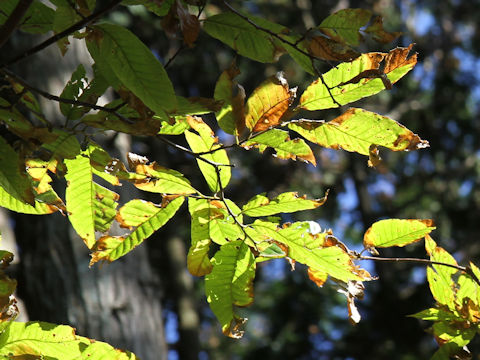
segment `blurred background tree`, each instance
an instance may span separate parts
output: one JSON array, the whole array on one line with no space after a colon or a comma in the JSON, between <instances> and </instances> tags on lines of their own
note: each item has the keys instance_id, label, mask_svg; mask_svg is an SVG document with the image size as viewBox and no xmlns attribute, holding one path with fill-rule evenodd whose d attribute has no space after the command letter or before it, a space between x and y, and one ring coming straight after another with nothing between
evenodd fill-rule
<instances>
[{"instance_id":1,"label":"blurred background tree","mask_svg":"<svg viewBox=\"0 0 480 360\"><path fill-rule=\"evenodd\" d=\"M326 189L331 189L328 203L314 212L284 218L290 220L315 220L324 228L332 228L335 235L352 247L360 246L363 232L375 221L384 218L433 218L438 226L432 237L463 263L470 260L478 264L480 252L477 222L480 197L479 178L479 110L480 2L461 0L432 1L380 0L373 1L253 0L230 2L234 6L302 32L318 24L331 13L343 8L367 8L384 17L387 30L404 32L394 45L405 46L415 41L420 62L411 74L396 84L393 90L361 101L361 106L395 119L430 142L430 148L410 153L382 152L386 171L382 172L367 167L365 158L344 152L316 148L318 167L239 150L229 153L236 166L232 182L226 195L237 203L244 203L255 194L264 191L273 195L290 189L316 197L322 197ZM185 264L189 240L189 226L187 209L171 222L127 257L138 256L145 261L146 277L136 272L126 298L137 300L149 292L148 298L162 303L144 310L145 317L158 316L156 335L149 338L148 342L160 344L161 350L154 351L128 337L135 332L140 339L150 331L130 322L135 312L113 305L97 309L105 320L102 326L109 324L108 318L115 318L120 328L134 326L121 337L105 327L101 337L116 346L129 348L144 359L165 358L167 342L169 359L424 359L430 357L436 347L433 337L425 332L427 325L407 316L434 304L425 277L425 269L406 264L372 264L371 272L379 276L379 281L366 285L366 298L358 304L363 318L356 327L348 323L345 299L330 284L319 290L305 275L305 269L298 265L293 273L283 259L258 268L254 305L244 312L249 319L243 340L232 340L223 336L203 294L203 282L188 276ZM168 73L179 96L212 96L216 78L235 58L241 71L239 81L249 93L266 77L283 70L291 86L298 85L302 90L312 78L284 56L275 64L260 64L235 55L232 50L204 34L200 35L195 47L189 48L182 44L182 39L166 35L161 19L138 6L119 8L109 15L109 20L127 26L145 42L167 67ZM178 153L151 139L127 138L128 149L184 173L199 190L204 186L198 170L184 153ZM26 283L20 290L32 319L59 322L81 323L78 317L63 315L53 306L35 309L38 297L50 303L62 296L46 287L33 290ZM21 252L20 274L28 275L32 268L26 262L39 256L33 245L22 244L27 216L18 216L15 229ZM422 245L405 249L383 250L382 256L424 256ZM205 6L204 13L209 16L224 9L221 1L211 1ZM361 51L388 51L392 43L382 48L368 42ZM340 109L318 113L316 118L330 119L340 114ZM71 286L59 289L66 294L78 290L64 273L64 282ZM85 275L88 271L79 264L72 270L72 278ZM91 298L99 294L90 288L83 289L82 298ZM122 273L118 280L132 278L135 268ZM83 311L83 317L98 316L91 307ZM470 345L473 354L480 355L478 340ZM118 148L121 139L113 136L108 140ZM113 264L89 272L105 273ZM83 335L97 337L88 326ZM58 73L52 72L46 81L53 82ZM51 238L50 229L42 232L44 238ZM323 63L322 71L327 71L332 65Z\"/></svg>"}]
</instances>

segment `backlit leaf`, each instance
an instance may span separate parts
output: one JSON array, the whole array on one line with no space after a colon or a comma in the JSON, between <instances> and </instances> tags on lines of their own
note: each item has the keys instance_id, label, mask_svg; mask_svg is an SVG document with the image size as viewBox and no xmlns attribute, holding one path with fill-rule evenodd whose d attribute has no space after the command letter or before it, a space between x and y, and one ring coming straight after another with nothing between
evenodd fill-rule
<instances>
[{"instance_id":1,"label":"backlit leaf","mask_svg":"<svg viewBox=\"0 0 480 360\"><path fill-rule=\"evenodd\" d=\"M324 19L317 28L322 32L333 40L341 43L345 43L350 45L357 46L362 38L360 31L360 29L367 24L371 17L371 11L364 9L342 9Z\"/></svg>"},{"instance_id":2,"label":"backlit leaf","mask_svg":"<svg viewBox=\"0 0 480 360\"><path fill-rule=\"evenodd\" d=\"M363 109L355 108L351 108L342 115L326 123L315 121L304 120L297 122L293 122L288 125L290 129L295 131L310 141L324 147L335 149L341 149L369 156L372 146L382 146L394 151L408 151L428 147L428 141L422 139L404 126L389 118Z\"/></svg>"},{"instance_id":3,"label":"backlit leaf","mask_svg":"<svg viewBox=\"0 0 480 360\"><path fill-rule=\"evenodd\" d=\"M69 159L74 159L81 151L80 145L74 134L73 135L58 129L54 129L53 132L57 137L55 141L47 144L44 144L41 146L51 152L51 158L54 159L63 160L64 158Z\"/></svg>"},{"instance_id":4,"label":"backlit leaf","mask_svg":"<svg viewBox=\"0 0 480 360\"><path fill-rule=\"evenodd\" d=\"M143 176L143 178L134 180L134 185L141 190L158 193L169 194L177 194L181 195L192 194L197 192L191 185L190 183L180 172L160 166L155 162L148 164L137 163L131 170L137 174Z\"/></svg>"},{"instance_id":5,"label":"backlit leaf","mask_svg":"<svg viewBox=\"0 0 480 360\"><path fill-rule=\"evenodd\" d=\"M271 200L269 198L262 194L257 195L242 207L242 213L248 216L254 217L267 216L282 213L291 213L293 212L314 209L324 204L327 199L326 197L320 199L310 200L305 197L299 197L296 192L287 192L279 195Z\"/></svg>"},{"instance_id":6,"label":"backlit leaf","mask_svg":"<svg viewBox=\"0 0 480 360\"><path fill-rule=\"evenodd\" d=\"M115 349L107 343L92 340L75 334L75 329L69 326L52 324L44 322L12 322L9 327L4 333L0 335L0 356L7 356L12 359L39 359L43 358L47 359L77 360L98 359L105 358L98 355L106 356L110 359L123 360L134 360L138 358L135 355L127 351L123 351Z\"/></svg>"},{"instance_id":7,"label":"backlit leaf","mask_svg":"<svg viewBox=\"0 0 480 360\"><path fill-rule=\"evenodd\" d=\"M70 79L62 92L61 97L64 98L74 100L79 100L80 96L83 92L85 88L88 83L84 66L81 63L77 68L72 74ZM79 118L84 113L89 111L91 109L82 109L78 107L71 104L59 103L60 109L63 115L70 119L74 120Z\"/></svg>"},{"instance_id":8,"label":"backlit leaf","mask_svg":"<svg viewBox=\"0 0 480 360\"><path fill-rule=\"evenodd\" d=\"M81 154L72 160L65 160L67 171L65 178L67 181L66 196L66 204L70 222L75 230L90 249L95 243L95 213L94 209L95 189L95 185L93 182L93 171L87 154Z\"/></svg>"},{"instance_id":9,"label":"backlit leaf","mask_svg":"<svg viewBox=\"0 0 480 360\"><path fill-rule=\"evenodd\" d=\"M0 168L0 187L5 193L19 201L32 206L35 204L34 195L31 183L25 171L25 169L16 151L7 143L3 137L0 137L0 164L3 164Z\"/></svg>"},{"instance_id":10,"label":"backlit leaf","mask_svg":"<svg viewBox=\"0 0 480 360\"><path fill-rule=\"evenodd\" d=\"M158 134L167 135L179 135L183 134L186 130L190 128L190 126L185 116L177 116L171 119L163 118L159 118L161 126ZM156 116L153 117L156 118Z\"/></svg>"},{"instance_id":11,"label":"backlit leaf","mask_svg":"<svg viewBox=\"0 0 480 360\"><path fill-rule=\"evenodd\" d=\"M153 203L137 199L129 202L119 209L116 219L123 227L135 227L131 234L122 237L104 236L98 240L93 248L94 252L91 254L92 258L90 262L90 266L99 261L111 262L123 256L132 250L169 221L173 217L184 201L184 197L171 198L165 197L161 206L157 205Z\"/></svg>"},{"instance_id":12,"label":"backlit leaf","mask_svg":"<svg viewBox=\"0 0 480 360\"><path fill-rule=\"evenodd\" d=\"M279 124L288 110L289 106L295 97L296 89L289 89L287 81L284 77L283 73L280 72L269 78L256 88L250 97L248 98L245 110L246 118L245 116L246 125L252 132L262 131Z\"/></svg>"},{"instance_id":13,"label":"backlit leaf","mask_svg":"<svg viewBox=\"0 0 480 360\"><path fill-rule=\"evenodd\" d=\"M234 62L229 69L223 71L216 83L214 97L216 100L223 101L223 106L216 114L216 116L219 126L226 132L233 135L239 136L245 128L244 102L246 97L244 88L233 79L240 73Z\"/></svg>"},{"instance_id":14,"label":"backlit leaf","mask_svg":"<svg viewBox=\"0 0 480 360\"><path fill-rule=\"evenodd\" d=\"M211 36L221 41L229 46L241 55L263 63L275 62L283 50L278 43L278 40L263 31L257 29L251 24L237 15L232 13L223 13L207 18L204 23L204 30ZM278 34L288 32L288 29L282 26L254 16L246 15L256 24L273 32Z\"/></svg>"},{"instance_id":15,"label":"backlit leaf","mask_svg":"<svg viewBox=\"0 0 480 360\"><path fill-rule=\"evenodd\" d=\"M323 79L330 89L330 93L320 78L309 85L301 97L299 107L308 110L318 110L338 107L338 103L344 105L358 100L362 98L376 94L386 88L384 83L387 79L389 85L393 84L405 75L416 65L417 59L416 53L408 57L412 45L406 48L396 48L387 53L367 53L360 56L352 62L340 64L323 75ZM372 76L363 76L357 77L358 81L350 82L353 79L362 74L368 75L370 71L378 75ZM382 64L384 66L383 71L385 78L377 74ZM332 96L336 99L337 104L332 100Z\"/></svg>"},{"instance_id":16,"label":"backlit leaf","mask_svg":"<svg viewBox=\"0 0 480 360\"><path fill-rule=\"evenodd\" d=\"M433 296L439 304L446 305L450 310L455 310L455 295L454 288L455 284L451 276L459 271L450 267L439 265L434 265L427 267L427 279ZM430 256L430 260L454 265L458 265L453 257L446 251L442 248L437 246L434 240L430 236L426 236L425 245L427 252Z\"/></svg>"},{"instance_id":17,"label":"backlit leaf","mask_svg":"<svg viewBox=\"0 0 480 360\"><path fill-rule=\"evenodd\" d=\"M288 247L288 257L298 262L302 263L315 270L324 272L336 279L347 282L349 280L364 280L362 272L358 271L348 253L341 246L328 246L323 248L327 234L323 233L313 235L309 233L310 226L308 222L302 222L294 223L279 229L276 225L268 222L256 220L252 226L252 230L246 229L250 232L258 232L257 236L252 234L258 238L259 233L263 235L265 240L272 239Z\"/></svg>"},{"instance_id":18,"label":"backlit leaf","mask_svg":"<svg viewBox=\"0 0 480 360\"><path fill-rule=\"evenodd\" d=\"M191 131L187 130L184 134L189 145L193 152L198 153L211 152L201 155L202 158L218 166L221 185L218 182L217 172L214 166L200 159L197 159L197 163L210 189L215 192L220 191L221 187L224 188L228 185L231 177L231 173L230 162L227 153L224 149L220 150L215 150L220 147L218 140L211 129L200 118L188 117L190 126L196 131L198 132L198 135Z\"/></svg>"},{"instance_id":19,"label":"backlit leaf","mask_svg":"<svg viewBox=\"0 0 480 360\"><path fill-rule=\"evenodd\" d=\"M386 247L397 246L402 247L420 240L436 228L435 227L432 220L402 219L388 219L378 221L371 226L365 233L363 243L365 248Z\"/></svg>"},{"instance_id":20,"label":"backlit leaf","mask_svg":"<svg viewBox=\"0 0 480 360\"><path fill-rule=\"evenodd\" d=\"M275 156L281 159L291 159L295 160L299 159L316 165L316 161L313 153L310 147L305 142L303 139L295 139L291 140L287 131L276 129L272 129L253 137L241 145L248 150L251 146L258 148L260 152L265 151L267 147L273 148L276 152Z\"/></svg>"},{"instance_id":21,"label":"backlit leaf","mask_svg":"<svg viewBox=\"0 0 480 360\"><path fill-rule=\"evenodd\" d=\"M96 57L98 56L110 66L118 79L150 108L157 113L161 113L175 110L177 102L172 85L165 70L146 45L141 42L136 36L124 27L111 24L103 24L95 26L104 35L100 38L94 38L89 42L91 47L95 47L95 50L91 51L92 57L97 61Z\"/></svg>"},{"instance_id":22,"label":"backlit leaf","mask_svg":"<svg viewBox=\"0 0 480 360\"><path fill-rule=\"evenodd\" d=\"M205 278L205 290L208 301L213 312L221 324L223 333L228 336L234 338L238 338L242 337L243 333L240 329L246 320L238 316L235 312L235 306L239 306L243 307L251 305L253 301L253 281L255 274L256 265L254 256L249 247L243 241L233 241L222 246L212 259L213 269Z\"/></svg>"},{"instance_id":23,"label":"backlit leaf","mask_svg":"<svg viewBox=\"0 0 480 360\"><path fill-rule=\"evenodd\" d=\"M414 314L409 316L428 321L447 321L445 322L454 321L461 321L462 319L456 315L449 311L444 310L435 308L430 308Z\"/></svg>"}]
</instances>

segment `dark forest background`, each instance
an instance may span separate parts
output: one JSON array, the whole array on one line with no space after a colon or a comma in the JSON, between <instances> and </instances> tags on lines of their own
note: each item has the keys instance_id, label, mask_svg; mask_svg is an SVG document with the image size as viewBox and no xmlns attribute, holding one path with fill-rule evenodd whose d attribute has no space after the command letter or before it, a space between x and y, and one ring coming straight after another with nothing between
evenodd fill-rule
<instances>
[{"instance_id":1,"label":"dark forest background","mask_svg":"<svg viewBox=\"0 0 480 360\"><path fill-rule=\"evenodd\" d=\"M300 266L293 273L285 260L277 260L258 269L256 281L255 304L244 311L249 320L243 340L232 340L223 336L203 294L203 283L187 274L186 263L190 226L187 209L183 208L171 222L130 254L112 264L89 269L87 251L60 214L38 217L10 213L3 231L4 240L16 243L17 262L10 272L19 282L18 295L24 302L24 313L29 319L71 324L82 335L108 341L114 346L129 349L143 359L428 359L436 348L435 340L426 331L428 324L406 316L434 305L425 277L425 269L407 264L362 264L380 279L366 285L366 298L358 303L363 319L356 327L349 324L345 298L330 284L320 289L307 278L305 269ZM362 45L362 51L384 51L415 42L414 50L419 53L419 65L391 90L361 101L360 106L393 118L430 142L430 148L408 153L382 152L387 172L382 173L367 167L366 158L345 152L315 148L318 166L280 160L265 154L235 150L229 153L237 167L226 196L241 204L262 190L272 195L291 190L317 198L330 188L328 203L317 210L284 218L318 221L322 228L332 228L335 235L352 247L360 247L364 231L374 222L383 218L433 218L437 226L432 237L465 265L470 260L480 265L480 123L478 118L480 99L480 1L464 0L426 1L388 0L364 1L254 0L230 2L237 8L282 24L301 32L318 24L331 13L342 8L364 7L384 16L386 29L404 33L393 43L381 48L375 43ZM202 33L193 49L183 47L181 40L165 36L160 18L139 7L118 7L107 19L128 27L146 43L164 64L180 49L167 71L179 95L212 97L217 76L235 59L234 51ZM18 65L18 73L40 87L57 94L78 63L91 62L84 49L78 48L72 39L72 47L65 59L60 57L58 48L53 47ZM144 155L164 166L182 171L200 190L205 185L193 160L155 140L110 133L98 140L109 147L112 155L122 157L129 151ZM241 72L239 80L249 94L265 78L280 70L284 71L290 85L302 89L313 79L285 56L273 64L260 64L238 56L236 60ZM17 33L0 56L1 61L41 40ZM419 244L405 249L382 250L382 256L425 257L423 246ZM223 10L222 3L213 1L204 8L207 16ZM331 119L343 112L339 109L317 113L317 119ZM476 358L480 358L480 344L477 339L469 346ZM52 119L57 116L57 104L44 104ZM134 197L133 188L125 187L123 197ZM322 70L326 71L332 66L324 63Z\"/></svg>"}]
</instances>

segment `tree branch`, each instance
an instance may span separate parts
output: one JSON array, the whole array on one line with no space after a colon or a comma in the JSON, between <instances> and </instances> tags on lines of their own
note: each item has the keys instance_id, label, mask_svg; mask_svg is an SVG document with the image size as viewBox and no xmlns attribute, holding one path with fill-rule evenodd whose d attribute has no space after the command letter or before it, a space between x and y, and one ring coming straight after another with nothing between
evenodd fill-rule
<instances>
[{"instance_id":1,"label":"tree branch","mask_svg":"<svg viewBox=\"0 0 480 360\"><path fill-rule=\"evenodd\" d=\"M59 40L81 29L86 26L90 23L111 10L119 4L121 3L121 0L113 0L112 2L103 8L79 21L73 25L61 32L49 38L38 45L31 48L20 54L7 62L0 65L0 69L3 69L13 64L25 59L34 54L57 42Z\"/></svg>"},{"instance_id":2,"label":"tree branch","mask_svg":"<svg viewBox=\"0 0 480 360\"><path fill-rule=\"evenodd\" d=\"M123 121L127 123L132 123L132 121L126 117L120 114L116 111L118 107L114 108L110 108L77 100L69 99L60 97L49 93L43 90L37 88L29 84L24 80L19 77L8 69L0 69L0 73L2 73L13 79L16 82L20 84L25 88L49 100L56 101L62 103L79 106L87 107L91 109L104 111L110 113L114 115Z\"/></svg>"},{"instance_id":3,"label":"tree branch","mask_svg":"<svg viewBox=\"0 0 480 360\"><path fill-rule=\"evenodd\" d=\"M31 4L32 4L33 0L20 0L17 5L3 25L0 28L0 49L4 45L18 26L24 15L27 11Z\"/></svg>"},{"instance_id":4,"label":"tree branch","mask_svg":"<svg viewBox=\"0 0 480 360\"><path fill-rule=\"evenodd\" d=\"M479 286L480 284L480 280L469 266L464 267L464 266L457 265L425 259L415 258L385 258L373 256L366 256L358 255L357 258L359 260L370 260L384 262L408 262L426 265L437 265L449 267L465 273L471 277Z\"/></svg>"}]
</instances>

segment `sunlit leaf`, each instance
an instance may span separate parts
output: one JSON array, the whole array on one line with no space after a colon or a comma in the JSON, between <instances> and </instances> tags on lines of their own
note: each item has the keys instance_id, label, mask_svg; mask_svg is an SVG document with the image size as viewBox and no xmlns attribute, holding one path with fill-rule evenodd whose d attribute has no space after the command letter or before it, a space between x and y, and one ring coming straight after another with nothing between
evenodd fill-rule
<instances>
[{"instance_id":1,"label":"sunlit leaf","mask_svg":"<svg viewBox=\"0 0 480 360\"><path fill-rule=\"evenodd\" d=\"M66 204L70 222L75 230L90 249L95 243L95 214L94 209L95 187L92 177L93 173L88 156L85 154L81 154L72 160L64 160L67 167L67 173L65 177L67 181L66 195Z\"/></svg>"},{"instance_id":2,"label":"sunlit leaf","mask_svg":"<svg viewBox=\"0 0 480 360\"><path fill-rule=\"evenodd\" d=\"M323 79L331 91L324 85L321 79L318 79L309 85L300 98L300 108L308 110L318 110L338 107L338 103L344 105L375 94L385 89L385 83L388 79L388 87L396 82L410 71L415 65L417 61L416 53L408 57L412 45L406 48L396 48L387 53L367 53L360 56L352 62L340 64L323 75ZM383 72L378 70L383 66ZM332 95L335 100L333 102ZM384 79L382 75L385 74Z\"/></svg>"},{"instance_id":3,"label":"sunlit leaf","mask_svg":"<svg viewBox=\"0 0 480 360\"><path fill-rule=\"evenodd\" d=\"M74 360L100 359L99 355L107 356L111 359L122 360L133 360L138 358L130 352L115 349L107 343L92 340L75 334L75 329L69 326L63 325L57 325L44 322L13 322L5 332L0 335L0 354L9 358L37 359L46 358L51 359ZM92 342L95 346L91 347Z\"/></svg>"},{"instance_id":4,"label":"sunlit leaf","mask_svg":"<svg viewBox=\"0 0 480 360\"><path fill-rule=\"evenodd\" d=\"M178 195L192 194L197 192L191 185L189 181L180 172L163 167L154 162L149 164L138 163L133 166L131 164L131 170L138 175L144 176L141 178L134 179L134 185L141 190L158 193L169 194L180 194Z\"/></svg>"},{"instance_id":5,"label":"sunlit leaf","mask_svg":"<svg viewBox=\"0 0 480 360\"><path fill-rule=\"evenodd\" d=\"M449 311L435 308L430 308L414 314L409 316L419 319L430 321L444 321L448 322L453 321L462 321L462 319L457 315Z\"/></svg>"},{"instance_id":6,"label":"sunlit leaf","mask_svg":"<svg viewBox=\"0 0 480 360\"><path fill-rule=\"evenodd\" d=\"M360 272L358 272L352 260L349 255L342 247L336 246L323 247L327 233L321 233L313 236L309 231L310 227L309 222L301 222L290 224L283 228L279 228L274 224L268 222L256 220L252 226L253 230L247 229L250 233L253 231L263 235L265 240L272 239L288 247L288 257L296 261L304 264L315 270L322 271L336 279L347 282L349 280L364 280Z\"/></svg>"},{"instance_id":7,"label":"sunlit leaf","mask_svg":"<svg viewBox=\"0 0 480 360\"><path fill-rule=\"evenodd\" d=\"M193 152L198 153L206 153L200 156L212 164L210 164L203 160L197 158L197 163L209 187L212 191L217 192L222 188L225 188L229 183L231 176L230 162L227 153L224 149L220 150L215 150L220 147L218 140L214 135L213 131L199 118L188 117L191 128L198 132L198 135L191 131L187 130L184 134L189 145ZM220 186L217 172L214 165L218 166L219 175L221 186Z\"/></svg>"},{"instance_id":8,"label":"sunlit leaf","mask_svg":"<svg viewBox=\"0 0 480 360\"><path fill-rule=\"evenodd\" d=\"M89 48L95 48L91 53L92 57L97 61L96 57L99 57L109 65L118 79L150 108L157 113L161 113L175 110L177 103L173 87L166 72L161 64L155 57L145 44L144 44L132 33L124 27L111 24L96 25L97 30L101 31L102 37L92 38L89 42Z\"/></svg>"},{"instance_id":9,"label":"sunlit leaf","mask_svg":"<svg viewBox=\"0 0 480 360\"><path fill-rule=\"evenodd\" d=\"M179 135L183 134L186 130L190 129L190 125L189 125L186 116L178 116L171 119L163 118L159 118L161 126L158 133L164 135Z\"/></svg>"},{"instance_id":10,"label":"sunlit leaf","mask_svg":"<svg viewBox=\"0 0 480 360\"><path fill-rule=\"evenodd\" d=\"M365 248L386 247L397 246L402 247L420 240L436 228L435 227L432 220L402 219L388 219L375 222L365 233L363 243Z\"/></svg>"},{"instance_id":11,"label":"sunlit leaf","mask_svg":"<svg viewBox=\"0 0 480 360\"><path fill-rule=\"evenodd\" d=\"M257 195L242 207L242 213L248 216L254 217L267 216L282 213L289 213L306 210L314 209L324 204L327 198L310 200L305 197L307 196L299 197L296 192L287 192L279 195L271 200L263 194Z\"/></svg>"},{"instance_id":12,"label":"sunlit leaf","mask_svg":"<svg viewBox=\"0 0 480 360\"><path fill-rule=\"evenodd\" d=\"M313 281L318 287L322 287L325 283L327 281L328 275L326 272L309 267L308 270L308 275L309 279Z\"/></svg>"},{"instance_id":13,"label":"sunlit leaf","mask_svg":"<svg viewBox=\"0 0 480 360\"><path fill-rule=\"evenodd\" d=\"M441 346L439 350L431 359L450 359L454 355L462 353L462 348L468 344L476 334L476 330L474 327L466 328L462 326L462 322L435 322L432 327L433 333L435 337ZM466 359L465 357L460 359Z\"/></svg>"},{"instance_id":14,"label":"sunlit leaf","mask_svg":"<svg viewBox=\"0 0 480 360\"><path fill-rule=\"evenodd\" d=\"M239 317L235 312L235 306L249 306L253 301L253 281L255 274L256 265L254 256L249 247L243 241L233 241L222 246L212 259L213 269L205 278L205 290L208 301L213 312L221 324L223 333L228 336L234 338L240 338L244 334L240 327L245 323L246 319Z\"/></svg>"},{"instance_id":15,"label":"sunlit leaf","mask_svg":"<svg viewBox=\"0 0 480 360\"><path fill-rule=\"evenodd\" d=\"M219 126L226 132L233 135L239 136L245 128L244 102L246 97L244 88L234 80L235 78L240 72L235 63L232 63L230 67L222 73L217 81L215 88L214 97L216 100L223 101L223 106L216 114L216 116Z\"/></svg>"},{"instance_id":16,"label":"sunlit leaf","mask_svg":"<svg viewBox=\"0 0 480 360\"><path fill-rule=\"evenodd\" d=\"M421 138L402 125L391 119L363 109L355 108L351 108L340 116L326 123L315 121L304 120L290 123L288 127L303 136L308 140L324 147L336 149L343 149L352 152L356 152L366 156L370 155L371 147L382 146L394 151L408 151L428 147L428 141L420 139Z\"/></svg>"},{"instance_id":17,"label":"sunlit leaf","mask_svg":"<svg viewBox=\"0 0 480 360\"><path fill-rule=\"evenodd\" d=\"M0 162L2 165L0 168L0 188L16 200L33 206L35 202L32 185L26 173L23 165L16 151L7 143L3 137L0 137Z\"/></svg>"},{"instance_id":18,"label":"sunlit leaf","mask_svg":"<svg viewBox=\"0 0 480 360\"><path fill-rule=\"evenodd\" d=\"M455 292L454 290L455 284L451 276L458 272L458 270L447 266L439 265L434 265L427 267L427 279L433 296L439 304L446 305L450 310L455 310ZM430 236L426 236L425 245L427 252L430 256L430 260L448 264L457 265L456 261L447 251L442 248L437 246L434 240Z\"/></svg>"},{"instance_id":19,"label":"sunlit leaf","mask_svg":"<svg viewBox=\"0 0 480 360\"><path fill-rule=\"evenodd\" d=\"M255 136L241 145L248 150L252 146L259 149L259 151L263 153L269 146L276 151L275 156L281 159L291 159L295 160L299 159L310 163L316 166L316 161L313 153L310 147L305 142L303 139L290 139L288 132L280 129L272 129Z\"/></svg>"},{"instance_id":20,"label":"sunlit leaf","mask_svg":"<svg viewBox=\"0 0 480 360\"><path fill-rule=\"evenodd\" d=\"M53 132L57 137L55 141L47 144L43 144L42 147L51 152L51 158L60 160L67 159L73 159L79 154L81 150L80 145L78 141L75 136L71 134L58 129L54 129Z\"/></svg>"},{"instance_id":21,"label":"sunlit leaf","mask_svg":"<svg viewBox=\"0 0 480 360\"><path fill-rule=\"evenodd\" d=\"M270 77L257 87L247 101L245 111L245 119L246 125L252 132L262 131L277 125L281 122L296 94L296 88L290 90L282 72L278 72L275 76Z\"/></svg>"},{"instance_id":22,"label":"sunlit leaf","mask_svg":"<svg viewBox=\"0 0 480 360\"><path fill-rule=\"evenodd\" d=\"M90 262L90 266L99 261L111 262L123 256L132 250L169 221L173 217L184 201L184 197L171 198L165 197L161 206L153 203L137 199L129 202L119 209L116 219L122 227L134 228L133 232L123 237L104 236L98 240L93 248L92 258Z\"/></svg>"},{"instance_id":23,"label":"sunlit leaf","mask_svg":"<svg viewBox=\"0 0 480 360\"><path fill-rule=\"evenodd\" d=\"M273 38L272 36L256 28L251 24L236 14L230 13L222 13L207 18L204 23L204 30L211 36L221 41L236 51L241 55L263 63L275 62L283 50L278 43L278 40ZM267 29L277 34L285 33L289 30L282 26L251 15L246 15L257 25Z\"/></svg>"},{"instance_id":24,"label":"sunlit leaf","mask_svg":"<svg viewBox=\"0 0 480 360\"><path fill-rule=\"evenodd\" d=\"M364 27L367 24L371 17L371 11L364 9L342 9L324 19L317 27L318 29L333 40L341 43L345 43L350 45L357 46L362 38L360 31L360 28Z\"/></svg>"}]
</instances>

